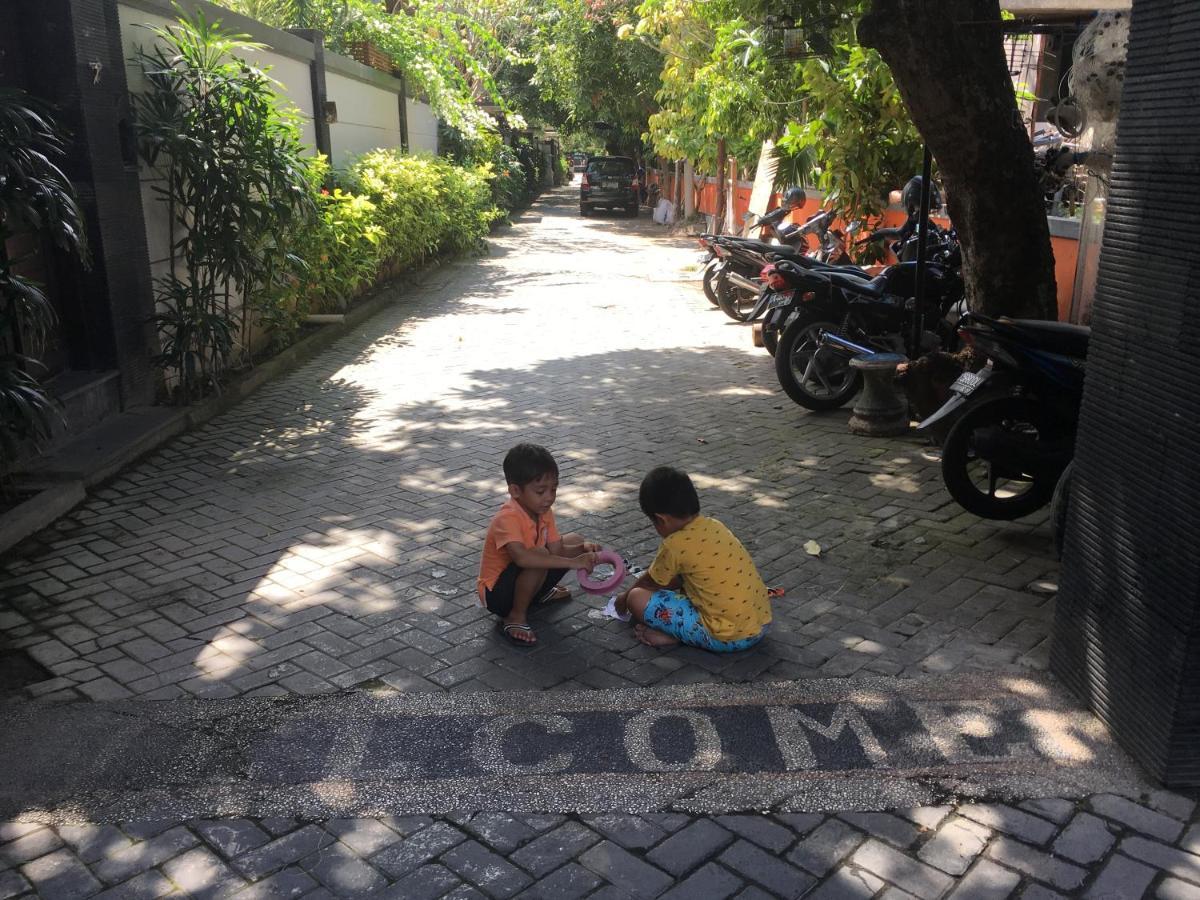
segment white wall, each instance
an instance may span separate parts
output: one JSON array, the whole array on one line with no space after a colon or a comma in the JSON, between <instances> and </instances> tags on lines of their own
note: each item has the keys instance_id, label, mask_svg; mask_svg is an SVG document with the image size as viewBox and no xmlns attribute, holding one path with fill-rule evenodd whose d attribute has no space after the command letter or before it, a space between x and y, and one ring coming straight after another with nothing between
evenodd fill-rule
<instances>
[{"instance_id":1,"label":"white wall","mask_svg":"<svg viewBox=\"0 0 1200 900\"><path fill-rule=\"evenodd\" d=\"M347 76L340 73L326 70L326 97L337 106L337 120L329 126L332 151L332 162L335 168L343 166L353 157L378 148L399 148L402 144L400 128L399 97L395 92Z\"/></svg>"},{"instance_id":2,"label":"white wall","mask_svg":"<svg viewBox=\"0 0 1200 900\"><path fill-rule=\"evenodd\" d=\"M407 114L410 152L414 154L419 153L427 153L436 155L438 151L438 139L437 120L429 106L425 103L407 98Z\"/></svg>"},{"instance_id":3,"label":"white wall","mask_svg":"<svg viewBox=\"0 0 1200 900\"><path fill-rule=\"evenodd\" d=\"M343 165L352 157L377 148L399 148L401 144L399 105L401 81L367 68L352 60L326 53L326 98L337 104L338 121L330 125L331 161L335 167ZM246 34L267 48L247 57L264 68L278 84L279 93L299 114L302 140L311 153L317 152L310 65L315 54L311 43L200 0L178 0L186 13L199 8L209 21L221 20L228 30ZM150 47L156 36L145 26L166 27L177 23L169 0L118 0L118 14L129 89L136 93L145 89L144 78L135 57L138 46ZM153 188L162 180L157 171L141 166L141 191L152 277L157 278L168 272L171 264L170 231L166 205ZM411 152L437 152L437 122L428 105L406 97Z\"/></svg>"}]
</instances>

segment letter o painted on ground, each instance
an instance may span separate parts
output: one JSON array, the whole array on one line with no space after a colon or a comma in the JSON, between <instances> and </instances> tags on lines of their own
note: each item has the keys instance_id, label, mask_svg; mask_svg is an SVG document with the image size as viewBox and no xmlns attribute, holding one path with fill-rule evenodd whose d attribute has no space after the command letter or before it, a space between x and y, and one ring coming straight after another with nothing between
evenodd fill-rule
<instances>
[{"instance_id":1,"label":"letter o painted on ground","mask_svg":"<svg viewBox=\"0 0 1200 900\"><path fill-rule=\"evenodd\" d=\"M714 769L720 761L722 754L721 740L713 722L704 714L689 710L646 710L636 715L626 723L624 739L626 750L631 762L640 769L653 772L706 771ZM680 761L666 761L656 755L651 738L652 729L658 721L671 718L685 720L691 729L695 746L695 750L691 759Z\"/></svg>"}]
</instances>

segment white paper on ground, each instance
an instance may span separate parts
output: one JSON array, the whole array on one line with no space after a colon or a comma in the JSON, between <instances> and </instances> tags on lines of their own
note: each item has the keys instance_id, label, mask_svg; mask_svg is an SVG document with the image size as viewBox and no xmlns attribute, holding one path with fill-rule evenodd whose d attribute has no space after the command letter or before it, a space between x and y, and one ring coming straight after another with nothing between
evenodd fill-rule
<instances>
[{"instance_id":1,"label":"white paper on ground","mask_svg":"<svg viewBox=\"0 0 1200 900\"><path fill-rule=\"evenodd\" d=\"M604 616L609 618L616 619L622 622L627 622L631 619L631 614L627 612L623 615L617 612L615 607L616 601L616 594L609 596L606 606L603 611Z\"/></svg>"}]
</instances>

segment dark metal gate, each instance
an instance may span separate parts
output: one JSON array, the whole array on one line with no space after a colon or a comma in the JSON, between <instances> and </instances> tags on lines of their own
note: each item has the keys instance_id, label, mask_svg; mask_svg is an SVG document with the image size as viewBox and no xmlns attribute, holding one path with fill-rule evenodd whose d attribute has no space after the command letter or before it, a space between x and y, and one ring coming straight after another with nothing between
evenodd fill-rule
<instances>
[{"instance_id":1,"label":"dark metal gate","mask_svg":"<svg viewBox=\"0 0 1200 900\"><path fill-rule=\"evenodd\" d=\"M1093 317L1093 336L1077 451L1077 470L1055 626L1054 670L1110 726L1118 740L1154 775L1170 785L1200 785L1200 239L1200 3L1177 0L1134 0L1127 72Z\"/></svg>"}]
</instances>

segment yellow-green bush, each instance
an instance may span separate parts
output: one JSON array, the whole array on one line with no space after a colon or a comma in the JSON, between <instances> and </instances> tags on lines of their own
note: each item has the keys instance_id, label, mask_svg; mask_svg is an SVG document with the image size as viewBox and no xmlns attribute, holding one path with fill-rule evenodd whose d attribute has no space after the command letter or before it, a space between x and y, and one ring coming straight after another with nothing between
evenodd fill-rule
<instances>
[{"instance_id":1,"label":"yellow-green bush","mask_svg":"<svg viewBox=\"0 0 1200 900\"><path fill-rule=\"evenodd\" d=\"M364 197L374 204L377 224L382 232L382 258L404 265L414 264L440 252L456 252L475 246L487 231L488 225L497 215L485 173L478 170L467 170L435 157L402 155L392 150L377 150L356 159L340 179L348 192Z\"/></svg>"}]
</instances>

